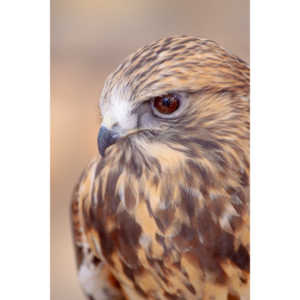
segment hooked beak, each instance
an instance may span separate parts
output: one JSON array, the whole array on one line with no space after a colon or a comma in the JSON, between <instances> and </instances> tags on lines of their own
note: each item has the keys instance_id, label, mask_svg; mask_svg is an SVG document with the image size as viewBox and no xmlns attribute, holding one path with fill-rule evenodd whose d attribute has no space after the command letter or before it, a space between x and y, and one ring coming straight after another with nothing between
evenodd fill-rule
<instances>
[{"instance_id":1,"label":"hooked beak","mask_svg":"<svg viewBox=\"0 0 300 300\"><path fill-rule=\"evenodd\" d=\"M104 157L106 148L107 148L116 142L119 137L120 137L118 133L105 127L106 126L101 126L98 135L98 140L97 138L98 144L98 149L103 158Z\"/></svg>"}]
</instances>

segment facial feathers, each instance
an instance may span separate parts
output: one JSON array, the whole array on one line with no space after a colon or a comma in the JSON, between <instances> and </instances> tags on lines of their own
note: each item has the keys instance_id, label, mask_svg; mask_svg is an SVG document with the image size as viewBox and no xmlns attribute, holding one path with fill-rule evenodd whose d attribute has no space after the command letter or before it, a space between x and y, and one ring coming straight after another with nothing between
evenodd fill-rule
<instances>
[{"instance_id":1,"label":"facial feathers","mask_svg":"<svg viewBox=\"0 0 300 300\"><path fill-rule=\"evenodd\" d=\"M249 249L249 68L245 62L229 53L212 41L191 37L180 36L162 39L145 47L128 57L106 81L99 104L106 135L99 132L99 145L103 155L92 163L83 174L73 197L72 216L79 270L93 265L93 259L100 265L105 267L98 284L98 294L85 288L86 294L94 299L210 299L249 299L249 270L250 266ZM109 140L108 133L115 138Z\"/></svg>"}]
</instances>

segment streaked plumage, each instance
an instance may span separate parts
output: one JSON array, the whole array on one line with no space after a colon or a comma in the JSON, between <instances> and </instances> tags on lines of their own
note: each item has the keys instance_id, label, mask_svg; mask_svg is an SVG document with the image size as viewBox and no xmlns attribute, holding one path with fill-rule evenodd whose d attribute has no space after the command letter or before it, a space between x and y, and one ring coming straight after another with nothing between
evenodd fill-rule
<instances>
[{"instance_id":1,"label":"streaked plumage","mask_svg":"<svg viewBox=\"0 0 300 300\"><path fill-rule=\"evenodd\" d=\"M99 150L104 156L94 160L83 173L75 190L72 203L72 220L79 278L82 286L89 299L99 300L112 299L171 299L190 300L249 299L249 270L250 266L249 249L249 69L246 63L229 53L212 41L191 37L180 36L162 39L143 48L127 58L107 79L100 101L100 109L103 116L102 129L99 134ZM180 107L171 115L159 115L153 107L153 97L174 93L180 100Z\"/></svg>"}]
</instances>

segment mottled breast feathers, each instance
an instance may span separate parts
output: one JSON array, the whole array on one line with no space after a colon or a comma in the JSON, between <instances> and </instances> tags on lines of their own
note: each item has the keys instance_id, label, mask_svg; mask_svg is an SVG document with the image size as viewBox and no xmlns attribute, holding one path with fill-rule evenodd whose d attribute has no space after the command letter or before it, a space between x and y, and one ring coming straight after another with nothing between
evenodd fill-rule
<instances>
[{"instance_id":1,"label":"mottled breast feathers","mask_svg":"<svg viewBox=\"0 0 300 300\"><path fill-rule=\"evenodd\" d=\"M212 41L191 37L182 36L162 39L139 50L127 58L107 79L100 100L100 109L103 116L103 126L117 133L118 139L105 150L105 155L92 162L84 172L74 193L72 205L73 232L78 264L79 277L84 290L91 299L173 299L190 300L249 299L249 275L250 267L249 244L249 69L246 63L229 53ZM152 104L153 97L175 93L181 101L177 111L167 116L156 114Z\"/></svg>"}]
</instances>

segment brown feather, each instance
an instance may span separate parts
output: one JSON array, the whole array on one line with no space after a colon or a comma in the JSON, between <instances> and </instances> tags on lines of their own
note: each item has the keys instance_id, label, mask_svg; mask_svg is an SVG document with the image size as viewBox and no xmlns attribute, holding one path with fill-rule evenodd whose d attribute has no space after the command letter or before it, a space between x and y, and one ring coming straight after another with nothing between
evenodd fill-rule
<instances>
[{"instance_id":1,"label":"brown feather","mask_svg":"<svg viewBox=\"0 0 300 300\"><path fill-rule=\"evenodd\" d=\"M83 241L89 246L94 256L106 266L117 285L107 278L107 285L129 299L201 299L205 300L220 299L249 299L249 275L250 269L249 238L249 68L245 62L221 48L215 42L191 37L175 37L164 39L146 46L127 58L107 81L100 101L109 106L116 88L121 89L126 97L137 105L155 96L171 92L182 92L189 97L190 104L185 113L174 121L168 120L160 127L152 130L136 128L108 148L104 157L93 162L82 177L76 192L72 207L75 244L78 249ZM82 254L78 251L79 267Z\"/></svg>"}]
</instances>

